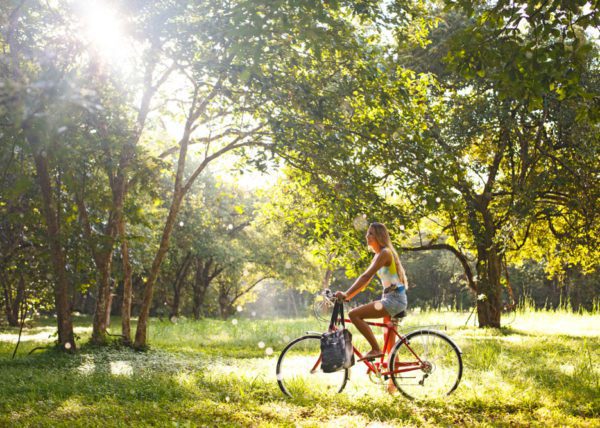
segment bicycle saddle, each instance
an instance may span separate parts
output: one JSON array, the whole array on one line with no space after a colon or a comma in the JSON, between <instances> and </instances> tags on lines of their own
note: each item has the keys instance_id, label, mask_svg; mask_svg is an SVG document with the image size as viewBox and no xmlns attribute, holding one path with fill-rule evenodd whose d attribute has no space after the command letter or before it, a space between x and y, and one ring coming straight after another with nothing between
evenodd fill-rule
<instances>
[{"instance_id":1,"label":"bicycle saddle","mask_svg":"<svg viewBox=\"0 0 600 428\"><path fill-rule=\"evenodd\" d=\"M401 319L405 317L406 317L406 311L402 311L400 312L392 317L392 318L397 319Z\"/></svg>"}]
</instances>

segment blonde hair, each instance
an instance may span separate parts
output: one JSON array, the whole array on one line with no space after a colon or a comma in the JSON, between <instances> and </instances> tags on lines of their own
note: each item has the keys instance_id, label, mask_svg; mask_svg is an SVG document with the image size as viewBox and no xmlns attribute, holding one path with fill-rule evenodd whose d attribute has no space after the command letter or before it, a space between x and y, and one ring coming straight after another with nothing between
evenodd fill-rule
<instances>
[{"instance_id":1,"label":"blonde hair","mask_svg":"<svg viewBox=\"0 0 600 428\"><path fill-rule=\"evenodd\" d=\"M374 222L368 227L372 228L375 239L380 246L382 248L386 247L390 249L394 258L395 263L398 276L402 284L408 287L407 277L404 269L400 261L398 254L393 245L388 231L384 224L376 222Z\"/></svg>"}]
</instances>

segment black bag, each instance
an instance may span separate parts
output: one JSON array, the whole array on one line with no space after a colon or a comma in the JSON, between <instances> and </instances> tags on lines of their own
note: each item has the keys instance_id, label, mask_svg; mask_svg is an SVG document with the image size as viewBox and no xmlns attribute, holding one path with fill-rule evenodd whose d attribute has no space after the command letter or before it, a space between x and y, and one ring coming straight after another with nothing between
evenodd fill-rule
<instances>
[{"instance_id":1,"label":"black bag","mask_svg":"<svg viewBox=\"0 0 600 428\"><path fill-rule=\"evenodd\" d=\"M350 332L345 327L343 308L343 302L337 302L335 303L331 320L329 327L329 331L322 335L320 344L321 350L321 368L323 372L328 373L351 367L355 363L354 358L353 347L351 342L352 336ZM334 331L335 324L341 324L341 328Z\"/></svg>"}]
</instances>

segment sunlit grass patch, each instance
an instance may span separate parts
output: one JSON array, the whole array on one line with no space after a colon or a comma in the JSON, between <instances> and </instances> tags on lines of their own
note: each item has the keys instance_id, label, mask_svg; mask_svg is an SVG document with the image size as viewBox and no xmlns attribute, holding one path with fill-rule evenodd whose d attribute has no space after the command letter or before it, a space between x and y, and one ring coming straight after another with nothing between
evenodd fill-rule
<instances>
[{"instance_id":1,"label":"sunlit grass patch","mask_svg":"<svg viewBox=\"0 0 600 428\"><path fill-rule=\"evenodd\" d=\"M591 325L599 321L597 315L573 315L537 312L502 329L482 329L463 325L469 313L422 313L409 315L404 324L405 331L416 325L441 324L463 350L464 371L461 383L453 395L438 400L410 401L401 396L389 396L385 383L372 384L362 363L353 367L343 393L335 395L306 391L302 396L291 399L281 394L275 378L275 365L280 352L290 340L309 331L323 331L327 326L312 319L262 320L239 318L237 324L218 320L180 320L177 324L153 319L150 328L150 351L138 352L118 347L100 348L82 345L76 355L65 355L49 349L26 355L33 347L53 342L24 341L15 360L10 359L14 345L11 336L18 333L16 329L1 329L0 334L11 334L10 340L0 342L0 426L123 426L136 425L171 426L175 424L197 426L450 426L520 426L543 425L594 426L600 413L598 373L600 349L600 337L587 334ZM29 335L53 333L45 323L24 332ZM78 318L83 334L80 345L89 337L90 320ZM547 326L557 324L568 326L568 333L544 332ZM353 329L356 344L362 350L368 345ZM120 319L114 318L112 331L117 332Z\"/></svg>"},{"instance_id":2,"label":"sunlit grass patch","mask_svg":"<svg viewBox=\"0 0 600 428\"><path fill-rule=\"evenodd\" d=\"M582 337L600 337L600 314L593 315L584 313L569 313L562 311L532 311L524 312L522 311L517 313L515 320L510 326L513 330L526 332L530 334L551 335L560 335Z\"/></svg>"}]
</instances>

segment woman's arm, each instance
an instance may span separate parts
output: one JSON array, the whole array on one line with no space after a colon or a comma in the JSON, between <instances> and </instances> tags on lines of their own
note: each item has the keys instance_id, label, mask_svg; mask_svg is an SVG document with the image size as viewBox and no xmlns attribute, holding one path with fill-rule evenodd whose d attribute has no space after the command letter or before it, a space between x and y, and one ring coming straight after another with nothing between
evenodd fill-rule
<instances>
[{"instance_id":1,"label":"woman's arm","mask_svg":"<svg viewBox=\"0 0 600 428\"><path fill-rule=\"evenodd\" d=\"M342 297L346 300L350 300L367 285L369 284L373 277L380 268L384 266L390 265L392 254L388 249L384 249L375 256L370 266L364 273L360 275L351 287L345 292L338 291L335 297Z\"/></svg>"}]
</instances>

